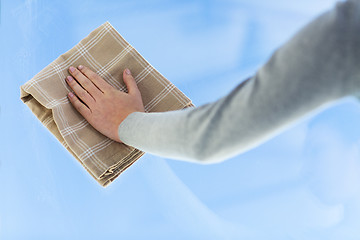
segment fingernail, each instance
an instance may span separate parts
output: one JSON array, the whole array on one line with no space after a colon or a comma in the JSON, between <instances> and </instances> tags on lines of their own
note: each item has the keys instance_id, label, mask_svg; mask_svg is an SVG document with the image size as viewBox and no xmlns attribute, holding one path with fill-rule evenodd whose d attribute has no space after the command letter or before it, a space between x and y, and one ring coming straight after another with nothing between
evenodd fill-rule
<instances>
[{"instance_id":1,"label":"fingernail","mask_svg":"<svg viewBox=\"0 0 360 240\"><path fill-rule=\"evenodd\" d=\"M79 65L78 68L80 70L82 70L84 67L81 65Z\"/></svg>"},{"instance_id":2,"label":"fingernail","mask_svg":"<svg viewBox=\"0 0 360 240\"><path fill-rule=\"evenodd\" d=\"M131 73L129 69L127 67L125 71L125 72L127 75L131 75Z\"/></svg>"},{"instance_id":3,"label":"fingernail","mask_svg":"<svg viewBox=\"0 0 360 240\"><path fill-rule=\"evenodd\" d=\"M69 69L72 74L75 70L75 68L71 66Z\"/></svg>"},{"instance_id":4,"label":"fingernail","mask_svg":"<svg viewBox=\"0 0 360 240\"><path fill-rule=\"evenodd\" d=\"M75 95L71 92L70 91L68 95L70 96L68 97L73 97Z\"/></svg>"},{"instance_id":5,"label":"fingernail","mask_svg":"<svg viewBox=\"0 0 360 240\"><path fill-rule=\"evenodd\" d=\"M70 82L74 80L73 79L71 76L67 76L67 80Z\"/></svg>"}]
</instances>

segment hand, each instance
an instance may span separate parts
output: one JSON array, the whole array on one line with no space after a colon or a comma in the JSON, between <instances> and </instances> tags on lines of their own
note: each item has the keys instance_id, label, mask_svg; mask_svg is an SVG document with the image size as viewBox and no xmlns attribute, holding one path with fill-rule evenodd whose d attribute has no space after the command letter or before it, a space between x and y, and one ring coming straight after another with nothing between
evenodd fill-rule
<instances>
[{"instance_id":1,"label":"hand","mask_svg":"<svg viewBox=\"0 0 360 240\"><path fill-rule=\"evenodd\" d=\"M69 71L73 77L69 76L66 79L68 85L72 88L75 93L75 95L70 92L68 95L70 101L77 111L97 130L104 135L118 142L123 142L119 139L118 132L118 127L123 120L132 112L145 112L141 95L134 78L131 74L130 70L125 69L123 73L123 78L128 90L128 93L115 89L97 74L88 68L80 65L78 69L70 66ZM83 103L78 99L80 98L83 102Z\"/></svg>"}]
</instances>

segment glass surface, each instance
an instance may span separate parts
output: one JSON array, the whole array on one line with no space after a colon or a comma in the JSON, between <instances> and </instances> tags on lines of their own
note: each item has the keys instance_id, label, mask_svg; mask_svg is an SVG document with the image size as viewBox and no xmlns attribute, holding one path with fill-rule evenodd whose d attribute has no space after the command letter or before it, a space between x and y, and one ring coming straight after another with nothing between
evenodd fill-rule
<instances>
[{"instance_id":1,"label":"glass surface","mask_svg":"<svg viewBox=\"0 0 360 240\"><path fill-rule=\"evenodd\" d=\"M359 151L360 129L360 104L352 98L344 98L336 104L301 122L257 148L219 164L203 165L168 159L147 154L128 169L107 188L102 188L38 120L21 100L19 87L60 55L71 48L107 20L156 68L199 106L224 96L267 61L274 50L284 43L305 24L334 5L334 0L303 1L261 0L208 0L181 1L169 0L89 1L1 0L0 53L1 92L0 97L0 240L22 239L200 239L359 239L360 191L360 156Z\"/></svg>"}]
</instances>

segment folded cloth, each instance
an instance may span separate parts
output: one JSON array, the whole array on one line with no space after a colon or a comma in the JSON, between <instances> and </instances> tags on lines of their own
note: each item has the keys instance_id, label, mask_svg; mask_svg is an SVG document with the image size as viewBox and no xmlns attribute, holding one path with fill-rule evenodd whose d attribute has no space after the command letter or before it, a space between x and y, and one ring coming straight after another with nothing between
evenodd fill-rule
<instances>
[{"instance_id":1,"label":"folded cloth","mask_svg":"<svg viewBox=\"0 0 360 240\"><path fill-rule=\"evenodd\" d=\"M162 112L182 109L194 106L190 99L155 69L117 32L109 22L105 22L67 52L61 55L32 78L20 87L20 98L41 122L56 138L82 165L98 183L105 187L119 176L125 170L145 153L133 147L115 141L105 136L92 127L72 105L68 100L67 93L72 91L65 81L70 66L77 66L81 64L89 67L116 89L127 92L126 86L122 78L123 69L130 68L141 93L146 112Z\"/></svg>"}]
</instances>

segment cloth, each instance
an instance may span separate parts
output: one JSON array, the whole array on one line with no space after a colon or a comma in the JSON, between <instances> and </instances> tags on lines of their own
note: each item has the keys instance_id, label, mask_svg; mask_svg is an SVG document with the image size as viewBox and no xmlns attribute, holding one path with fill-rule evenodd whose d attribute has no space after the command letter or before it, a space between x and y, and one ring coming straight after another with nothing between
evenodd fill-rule
<instances>
[{"instance_id":1,"label":"cloth","mask_svg":"<svg viewBox=\"0 0 360 240\"><path fill-rule=\"evenodd\" d=\"M257 146L293 125L304 118L309 117L329 106L341 98L348 96L358 97L360 92L360 0L337 2L335 7L321 14L303 27L283 45L274 52L271 57L253 76L249 76L227 95L215 101L198 107L161 113L143 113L137 112L129 114L125 120L119 124L118 131L120 140L127 144L152 154L168 158L206 164L219 162L249 150ZM147 136L142 134L148 130Z\"/></svg>"},{"instance_id":2,"label":"cloth","mask_svg":"<svg viewBox=\"0 0 360 240\"><path fill-rule=\"evenodd\" d=\"M113 27L109 22L105 22L67 52L61 55L32 78L20 87L20 99L29 107L32 112L41 122L56 138L82 165L98 183L105 187L144 154L144 152L130 146L112 140L103 135L91 126L72 105L66 95L72 89L65 83L65 79L69 74L67 69L71 66L77 66L81 64L89 67L116 89L128 92L122 78L122 73L125 68L129 68L136 81L142 96L146 112L158 112L176 110L194 106L189 98L170 82L143 58ZM147 131L142 134L146 135Z\"/></svg>"}]
</instances>

